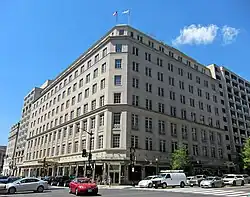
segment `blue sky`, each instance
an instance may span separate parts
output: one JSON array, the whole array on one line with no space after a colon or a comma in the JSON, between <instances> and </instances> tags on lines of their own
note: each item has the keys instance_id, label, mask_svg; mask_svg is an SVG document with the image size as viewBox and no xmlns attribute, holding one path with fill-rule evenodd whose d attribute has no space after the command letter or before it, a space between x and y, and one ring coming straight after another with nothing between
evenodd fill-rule
<instances>
[{"instance_id":1,"label":"blue sky","mask_svg":"<svg viewBox=\"0 0 250 197\"><path fill-rule=\"evenodd\" d=\"M112 15L114 11L120 12L127 9L131 9L131 25L170 45L174 44L180 50L204 64L214 63L226 66L250 80L250 69L248 59L250 52L250 14L249 10L250 4L249 0L212 0L208 1L192 0L176 0L172 1L162 0L90 0L52 0L42 0L38 1L30 0L0 0L0 7L0 89L1 93L0 102L0 144L7 144L8 133L12 124L16 123L21 118L21 110L24 96L35 86L39 86L47 79L52 79L64 69L91 45L115 25L115 19ZM119 23L127 23L127 18L123 15L119 15Z\"/></svg>"}]
</instances>

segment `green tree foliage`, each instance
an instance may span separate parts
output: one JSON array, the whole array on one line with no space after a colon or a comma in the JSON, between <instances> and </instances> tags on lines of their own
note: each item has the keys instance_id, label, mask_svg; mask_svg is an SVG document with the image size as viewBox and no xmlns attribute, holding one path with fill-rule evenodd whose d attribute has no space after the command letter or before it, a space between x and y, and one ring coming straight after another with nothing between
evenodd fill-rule
<instances>
[{"instance_id":1,"label":"green tree foliage","mask_svg":"<svg viewBox=\"0 0 250 197\"><path fill-rule=\"evenodd\" d=\"M186 148L185 147L181 145L181 146L177 147L179 148L177 149L172 153L171 158L171 168L174 170L182 170L186 168L188 165L189 167L189 159Z\"/></svg>"},{"instance_id":2,"label":"green tree foliage","mask_svg":"<svg viewBox=\"0 0 250 197\"><path fill-rule=\"evenodd\" d=\"M248 139L247 139L244 145L244 147L242 153L244 165L244 168L247 169L249 168L250 170L250 138Z\"/></svg>"}]
</instances>

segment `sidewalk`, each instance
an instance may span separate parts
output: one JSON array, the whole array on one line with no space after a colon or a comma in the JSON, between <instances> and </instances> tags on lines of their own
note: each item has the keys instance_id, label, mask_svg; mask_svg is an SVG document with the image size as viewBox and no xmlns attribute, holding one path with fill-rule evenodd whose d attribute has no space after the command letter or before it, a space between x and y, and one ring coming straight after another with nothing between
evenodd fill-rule
<instances>
[{"instance_id":1,"label":"sidewalk","mask_svg":"<svg viewBox=\"0 0 250 197\"><path fill-rule=\"evenodd\" d=\"M110 185L112 186L104 185L98 185L98 188L101 189L124 189L135 188L133 186L129 185Z\"/></svg>"}]
</instances>

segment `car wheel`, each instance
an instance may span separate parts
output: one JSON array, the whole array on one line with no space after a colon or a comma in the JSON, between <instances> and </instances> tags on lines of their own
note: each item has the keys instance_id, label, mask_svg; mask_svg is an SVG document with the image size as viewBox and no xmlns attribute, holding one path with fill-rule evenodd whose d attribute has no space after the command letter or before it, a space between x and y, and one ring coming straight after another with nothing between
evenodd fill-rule
<instances>
[{"instance_id":1,"label":"car wheel","mask_svg":"<svg viewBox=\"0 0 250 197\"><path fill-rule=\"evenodd\" d=\"M153 186L152 182L151 184L150 182L148 185L148 188L152 188Z\"/></svg>"},{"instance_id":2,"label":"car wheel","mask_svg":"<svg viewBox=\"0 0 250 197\"><path fill-rule=\"evenodd\" d=\"M60 186L60 183L58 181L57 186Z\"/></svg>"},{"instance_id":3,"label":"car wheel","mask_svg":"<svg viewBox=\"0 0 250 197\"><path fill-rule=\"evenodd\" d=\"M185 183L183 182L181 182L180 185L181 188L184 188L185 187Z\"/></svg>"},{"instance_id":4,"label":"car wheel","mask_svg":"<svg viewBox=\"0 0 250 197\"><path fill-rule=\"evenodd\" d=\"M10 194L14 194L16 192L16 188L12 187L8 189L8 193Z\"/></svg>"},{"instance_id":5,"label":"car wheel","mask_svg":"<svg viewBox=\"0 0 250 197\"><path fill-rule=\"evenodd\" d=\"M79 196L78 189L79 188L76 188L75 193L76 196Z\"/></svg>"},{"instance_id":6,"label":"car wheel","mask_svg":"<svg viewBox=\"0 0 250 197\"><path fill-rule=\"evenodd\" d=\"M211 186L213 188L215 188L215 184L213 182Z\"/></svg>"},{"instance_id":7,"label":"car wheel","mask_svg":"<svg viewBox=\"0 0 250 197\"><path fill-rule=\"evenodd\" d=\"M44 191L44 187L43 186L39 186L37 189L37 192L42 193Z\"/></svg>"},{"instance_id":8,"label":"car wheel","mask_svg":"<svg viewBox=\"0 0 250 197\"><path fill-rule=\"evenodd\" d=\"M165 189L167 186L166 182L165 184L164 182L162 185L162 189L163 187Z\"/></svg>"},{"instance_id":9,"label":"car wheel","mask_svg":"<svg viewBox=\"0 0 250 197\"><path fill-rule=\"evenodd\" d=\"M244 181L242 181L241 184L241 186L244 186Z\"/></svg>"},{"instance_id":10,"label":"car wheel","mask_svg":"<svg viewBox=\"0 0 250 197\"><path fill-rule=\"evenodd\" d=\"M69 186L69 194L73 193L72 192L71 188Z\"/></svg>"},{"instance_id":11,"label":"car wheel","mask_svg":"<svg viewBox=\"0 0 250 197\"><path fill-rule=\"evenodd\" d=\"M236 181L233 181L233 184L231 185L236 186Z\"/></svg>"},{"instance_id":12,"label":"car wheel","mask_svg":"<svg viewBox=\"0 0 250 197\"><path fill-rule=\"evenodd\" d=\"M225 187L225 184L223 183L222 182L221 187Z\"/></svg>"},{"instance_id":13,"label":"car wheel","mask_svg":"<svg viewBox=\"0 0 250 197\"><path fill-rule=\"evenodd\" d=\"M65 182L64 185L65 188L67 186Z\"/></svg>"}]
</instances>

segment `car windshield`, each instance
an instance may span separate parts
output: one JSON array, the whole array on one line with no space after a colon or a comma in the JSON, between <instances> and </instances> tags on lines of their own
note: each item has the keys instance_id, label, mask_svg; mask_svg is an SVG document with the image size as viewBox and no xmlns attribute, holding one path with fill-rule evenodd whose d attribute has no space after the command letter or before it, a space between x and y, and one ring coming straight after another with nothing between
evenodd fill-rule
<instances>
[{"instance_id":1,"label":"car windshield","mask_svg":"<svg viewBox=\"0 0 250 197\"><path fill-rule=\"evenodd\" d=\"M213 180L215 178L213 177L207 177L206 180Z\"/></svg>"},{"instance_id":2,"label":"car windshield","mask_svg":"<svg viewBox=\"0 0 250 197\"><path fill-rule=\"evenodd\" d=\"M14 177L16 178L9 178L8 183L12 183L16 181L22 179L18 177Z\"/></svg>"},{"instance_id":3,"label":"car windshield","mask_svg":"<svg viewBox=\"0 0 250 197\"><path fill-rule=\"evenodd\" d=\"M197 175L196 178L203 178L203 176L201 175Z\"/></svg>"},{"instance_id":4,"label":"car windshield","mask_svg":"<svg viewBox=\"0 0 250 197\"><path fill-rule=\"evenodd\" d=\"M166 174L159 174L160 175L156 176L160 178L165 177Z\"/></svg>"},{"instance_id":5,"label":"car windshield","mask_svg":"<svg viewBox=\"0 0 250 197\"><path fill-rule=\"evenodd\" d=\"M150 180L154 178L155 177L149 176L143 179L146 180Z\"/></svg>"},{"instance_id":6,"label":"car windshield","mask_svg":"<svg viewBox=\"0 0 250 197\"><path fill-rule=\"evenodd\" d=\"M224 178L230 178L231 179L236 177L233 176L227 176Z\"/></svg>"},{"instance_id":7,"label":"car windshield","mask_svg":"<svg viewBox=\"0 0 250 197\"><path fill-rule=\"evenodd\" d=\"M187 180L190 180L194 178L195 177L187 177Z\"/></svg>"},{"instance_id":8,"label":"car windshield","mask_svg":"<svg viewBox=\"0 0 250 197\"><path fill-rule=\"evenodd\" d=\"M88 179L77 179L77 183L90 183L92 182Z\"/></svg>"}]
</instances>

